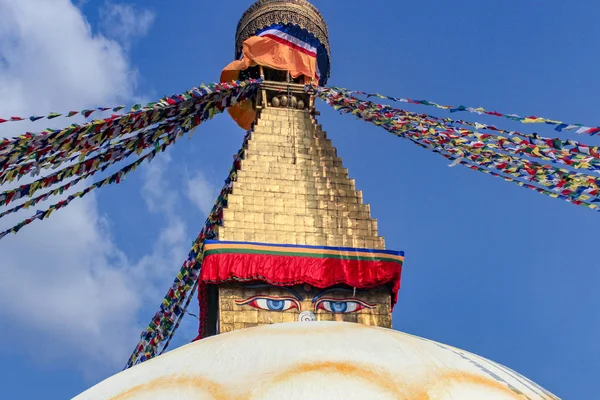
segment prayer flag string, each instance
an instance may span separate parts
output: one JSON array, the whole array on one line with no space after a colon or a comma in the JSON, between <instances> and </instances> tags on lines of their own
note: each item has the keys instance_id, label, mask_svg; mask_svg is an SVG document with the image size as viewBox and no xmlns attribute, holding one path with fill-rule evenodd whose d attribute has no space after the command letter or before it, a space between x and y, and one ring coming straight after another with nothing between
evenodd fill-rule
<instances>
[{"instance_id":1,"label":"prayer flag string","mask_svg":"<svg viewBox=\"0 0 600 400\"><path fill-rule=\"evenodd\" d=\"M195 318L200 322L202 321L200 317L188 312L187 310L193 298L193 296L197 289L199 281L199 279L196 279L192 288L187 295L187 299L183 308L173 328L169 333L169 335L166 339L164 344L158 355L162 355L168 348L173 338L185 315L189 315Z\"/></svg>"},{"instance_id":2,"label":"prayer flag string","mask_svg":"<svg viewBox=\"0 0 600 400\"><path fill-rule=\"evenodd\" d=\"M85 156L91 152L96 151L114 139L125 136L166 119L178 116L200 103L209 101L218 102L231 94L235 94L234 98L248 90L253 90L260 81L254 80L208 85L202 85L183 94L165 98L154 104L153 108L144 108L125 115L111 117L81 125L74 124L64 129L58 130L48 129L38 134L29 133L15 138L0 140L0 176L3 182L9 182L30 173L37 173L39 168L51 166L57 167L68 158L76 154Z\"/></svg>"},{"instance_id":3,"label":"prayer flag string","mask_svg":"<svg viewBox=\"0 0 600 400\"><path fill-rule=\"evenodd\" d=\"M453 120L449 118L441 118L423 114L418 114L421 117L433 120L438 121L445 126L449 124L454 126L459 125L467 126L479 130L489 130L506 136L492 136L475 132L476 135L483 140L498 140L507 145L513 147L515 152L522 153L526 153L530 156L535 157L539 157L545 160L566 165L578 169L587 169L591 171L600 171L600 151L598 146L590 146L574 140L563 140L559 138L547 138L537 133L529 134L501 129L493 125L489 125L477 122L472 122L461 120ZM362 92L349 91L342 89L336 89L339 91L343 91L349 95ZM467 130L465 131L457 128L453 128L458 132L472 132ZM369 95L384 98L389 98L381 95ZM417 115L417 114L406 111L404 112L408 114Z\"/></svg>"},{"instance_id":4,"label":"prayer flag string","mask_svg":"<svg viewBox=\"0 0 600 400\"><path fill-rule=\"evenodd\" d=\"M81 163L73 165L58 173L52 175L50 179L47 177L19 188L6 191L0 194L0 205L6 205L11 201L23 197L29 197L37 190L51 186L63 180L78 174L82 176L70 182L0 214L1 217L36 204L47 199L53 195L59 195L86 177L92 176L95 172L104 170L109 166L116 162L126 158L134 153L140 154L146 148L154 147L152 151L131 164L105 179L96 183L82 191L69 196L64 200L52 205L46 211L39 211L33 216L22 221L18 224L0 234L0 239L4 237L9 233L16 233L34 221L46 219L55 211L65 207L73 200L84 196L95 189L113 183L118 183L130 172L134 170L146 159L151 160L158 152L162 152L169 145L175 142L179 137L215 115L223 111L229 106L245 99L254 92L255 86L248 86L238 93L232 93L216 102L209 101L191 108L192 113L186 113L173 120L165 121L166 129L161 123L146 131L142 135L145 139L143 147L138 136L133 146L125 151L121 148L117 149L121 153L102 165L97 158L90 164L90 168L80 170Z\"/></svg>"},{"instance_id":5,"label":"prayer flag string","mask_svg":"<svg viewBox=\"0 0 600 400\"><path fill-rule=\"evenodd\" d=\"M157 311L147 328L142 333L140 339L126 365L125 369L152 358L159 354L160 345L164 342L163 351L167 347L177 328L186 309L199 277L203 258L203 253L205 240L217 239L218 235L218 226L222 225L223 217L223 209L227 204L228 197L233 188L233 183L237 178L237 172L240 168L250 136L249 131L244 138L243 145L235 157L227 179L207 219L203 228L193 243L190 251L180 270ZM200 319L200 324L206 324L206 319L201 314Z\"/></svg>"},{"instance_id":6,"label":"prayer flag string","mask_svg":"<svg viewBox=\"0 0 600 400\"><path fill-rule=\"evenodd\" d=\"M600 171L600 158L598 158L597 148L591 147L578 142L563 143L558 139L550 139L539 136L531 136L524 140L517 136L511 136L512 132L508 132L500 129L492 129L497 132L508 134L507 136L479 132L459 127L457 125L475 126L479 129L490 129L489 126L477 123L473 124L463 121L456 121L449 119L444 119L424 114L417 114L402 110L394 109L388 108L395 111L390 115L400 116L405 121L430 129L435 129L458 143L475 148L487 148L504 152L518 156L526 156L543 160L555 164L561 164L574 169L583 169L595 172ZM385 106L381 106L380 110L385 114L390 112L386 110ZM596 180L595 176L590 179Z\"/></svg>"},{"instance_id":7,"label":"prayer flag string","mask_svg":"<svg viewBox=\"0 0 600 400\"><path fill-rule=\"evenodd\" d=\"M93 190L113 183L120 184L128 174L133 171L145 160L151 161L157 153L165 150L168 145L173 141L164 143L142 157L101 181L97 182L83 190L67 197L67 198L52 205L45 210L38 210L36 214L20 222L9 229L0 233L0 240L10 233L16 234L24 227L37 220L43 220L49 217L55 211L64 208L73 200L77 198L82 198ZM33 203L28 206L35 204L48 198L52 193L51 191L50 194L46 194L30 201ZM76 184L76 180L66 185L67 187ZM4 216L9 212L5 212Z\"/></svg>"},{"instance_id":8,"label":"prayer flag string","mask_svg":"<svg viewBox=\"0 0 600 400\"><path fill-rule=\"evenodd\" d=\"M32 115L28 117L14 116L9 117L5 116L4 118L0 117L0 124L11 122L29 121L33 122L44 119L50 120L55 119L60 117L71 118L78 116L82 116L89 119L93 114L105 112L112 112L114 113L119 112L127 108L124 104L118 106L104 107L98 107L89 109L73 110L59 113L53 112L43 115ZM129 112L134 112L154 109L159 102L151 102L144 105L142 104L136 104L131 107Z\"/></svg>"},{"instance_id":9,"label":"prayer flag string","mask_svg":"<svg viewBox=\"0 0 600 400\"><path fill-rule=\"evenodd\" d=\"M174 125L167 130L163 130L158 126L144 133L145 139L153 139L142 146L136 145L131 148L123 147L125 148L114 147L110 149L114 156L110 162L100 165L93 163L96 167L87 172L77 169L78 164L64 169L58 173L44 178L28 185L23 185L16 189L10 190L0 193L0 205L6 205L10 202L15 201L23 197L29 197L38 190L48 187L62 181L75 175L80 175L79 177L63 185L1 213L0 218L23 209L26 209L40 202L48 199L52 196L61 194L84 179L88 178L99 172L105 171L108 167L117 162L126 159L134 153L140 155L142 151L150 147L156 149L160 149L162 145L168 145L178 138L173 136ZM184 122L184 117L177 120L177 127ZM139 138L133 137L132 139L140 140ZM161 135L157 138L157 133Z\"/></svg>"},{"instance_id":10,"label":"prayer flag string","mask_svg":"<svg viewBox=\"0 0 600 400\"><path fill-rule=\"evenodd\" d=\"M470 169L489 174L495 177L501 178L508 182L511 182L539 193L544 194L553 198L559 198L575 204L587 207L593 209L597 209L596 205L588 203L584 201L573 200L566 196L563 196L556 193L522 181L505 174L503 170L499 172L489 168L487 168L477 164L471 164L464 159L458 156L454 156L438 148L433 148L413 138L408 137L409 140L419 146L433 151L452 161L450 168L459 164L463 165ZM396 135L398 134L384 127L387 130Z\"/></svg>"},{"instance_id":11,"label":"prayer flag string","mask_svg":"<svg viewBox=\"0 0 600 400\"><path fill-rule=\"evenodd\" d=\"M525 158L518 158L523 156L540 159L555 164L564 164L571 168L598 171L598 164L594 164L595 158L578 155L567 152L561 155L547 146L545 142L534 144L521 139L488 134L484 134L453 126L454 121L421 114L419 115L385 106L378 107L385 117L389 119L392 115L401 118L398 123L405 127L417 127L431 136L435 135L439 136L438 140L451 143L455 149L462 149L471 152L471 158L475 161L474 153L484 157L480 160L494 161L498 164L503 163L528 173L530 177L522 176L531 180L538 180L545 186L552 189L560 188L562 194L570 194L575 200L588 200L592 197L597 196L600 183L600 178L593 176L579 173L566 169L530 161ZM414 130L410 132L419 132Z\"/></svg>"},{"instance_id":12,"label":"prayer flag string","mask_svg":"<svg viewBox=\"0 0 600 400\"><path fill-rule=\"evenodd\" d=\"M375 93L370 93L359 91L351 91L341 88L332 86L331 89L338 91L342 91L350 95L362 95L368 97L374 97L398 102L431 106L451 112L455 112L464 111L474 113L481 115L488 115L500 117L526 124L537 123L542 123L554 126L554 129L559 132L565 131L574 131L579 134L585 134L594 135L600 132L600 127L592 126L588 126L581 124L566 123L561 121L534 116L523 117L516 114L505 114L494 111L489 111L481 107L470 107L461 105L457 106L443 105L426 100L415 100L407 98L394 97Z\"/></svg>"},{"instance_id":13,"label":"prayer flag string","mask_svg":"<svg viewBox=\"0 0 600 400\"><path fill-rule=\"evenodd\" d=\"M107 111L112 110L112 112L118 112L126 108L125 106L121 105L122 106L110 107L99 107L91 109L85 109L78 111L73 111L65 112L61 113L51 112L45 115L32 115L28 117L24 117L14 116L2 118L0 116L0 124L8 122L30 121L33 122L38 120L45 119L51 120L62 116L63 117L71 118L80 115L89 118L93 114L97 112L103 112ZM142 106L141 104L137 104L132 107L132 110L139 109L150 106Z\"/></svg>"},{"instance_id":14,"label":"prayer flag string","mask_svg":"<svg viewBox=\"0 0 600 400\"><path fill-rule=\"evenodd\" d=\"M139 130L136 136L129 136L124 139L105 142L106 146L100 146L80 152L68 157L68 151L62 151L49 155L42 156L37 159L20 163L13 163L0 173L0 183L5 183L11 181L14 177L13 171L16 171L18 179L26 174L33 176L38 175L42 169L52 168L55 169L64 163L68 163L77 160L81 162L95 153L102 151L109 152L121 148L129 148L132 146L141 148L145 137L141 134L146 131L147 126ZM181 118L194 110L188 108L182 111L178 117ZM173 118L161 118L156 124L163 124ZM103 154L102 157L111 157L111 154ZM88 158L86 162L92 161L92 158Z\"/></svg>"},{"instance_id":15,"label":"prayer flag string","mask_svg":"<svg viewBox=\"0 0 600 400\"><path fill-rule=\"evenodd\" d=\"M435 117L419 115L387 106L357 99L342 91L328 88L316 88L317 96L342 113L349 113L383 128L396 135L407 138L415 143L439 153L454 161L452 166L461 164L473 169L492 174L554 198L558 198L593 209L598 209L598 189L597 178L567 170L554 168L546 164L535 163L519 157L523 155L516 153L512 155L505 154L498 149L481 142L464 141L461 134L456 134L456 128L442 125ZM522 179L539 185L539 187L522 181Z\"/></svg>"},{"instance_id":16,"label":"prayer flag string","mask_svg":"<svg viewBox=\"0 0 600 400\"><path fill-rule=\"evenodd\" d=\"M0 206L5 205L25 197L30 197L39 190L52 186L74 176L90 176L100 170L102 171L111 165L127 158L135 153L139 154L147 148L152 146L157 147L164 140L170 141L169 133L180 123L183 122L188 115L186 114L175 121L171 121L160 123L155 127L146 131L142 131L137 135L124 140L121 144L108 147L106 151L96 156L90 158L82 162L72 164L59 171L41 178L31 183L22 185L16 188L0 193Z\"/></svg>"},{"instance_id":17,"label":"prayer flag string","mask_svg":"<svg viewBox=\"0 0 600 400\"><path fill-rule=\"evenodd\" d=\"M535 134L524 134L519 132L500 129L494 126L473 122L436 117L424 114L417 114L402 110L404 116L411 116L415 118L421 118L431 125L440 128L450 130L462 136L469 137L478 142L487 143L491 146L510 153L521 154L568 166L577 169L585 169L596 172L600 170L600 155L597 146L589 146L579 142L571 140L562 141L558 138L548 138ZM478 130L489 130L496 133L487 134L458 127L457 125L469 126ZM496 132L503 135L497 135Z\"/></svg>"}]
</instances>

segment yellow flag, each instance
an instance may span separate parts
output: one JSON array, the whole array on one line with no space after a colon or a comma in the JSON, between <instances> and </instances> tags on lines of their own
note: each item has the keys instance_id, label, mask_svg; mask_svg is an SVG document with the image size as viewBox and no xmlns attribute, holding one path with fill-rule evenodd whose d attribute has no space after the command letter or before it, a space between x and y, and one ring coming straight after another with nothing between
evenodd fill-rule
<instances>
[{"instance_id":1,"label":"yellow flag","mask_svg":"<svg viewBox=\"0 0 600 400\"><path fill-rule=\"evenodd\" d=\"M546 122L546 119L542 118L526 118L521 121L523 123L541 123Z\"/></svg>"}]
</instances>

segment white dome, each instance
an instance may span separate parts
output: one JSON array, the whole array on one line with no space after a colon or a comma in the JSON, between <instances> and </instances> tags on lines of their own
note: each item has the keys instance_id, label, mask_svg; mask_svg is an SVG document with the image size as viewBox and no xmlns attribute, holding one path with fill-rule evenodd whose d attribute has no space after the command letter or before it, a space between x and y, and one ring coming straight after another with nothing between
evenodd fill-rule
<instances>
[{"instance_id":1,"label":"white dome","mask_svg":"<svg viewBox=\"0 0 600 400\"><path fill-rule=\"evenodd\" d=\"M425 399L435 400L551 399L558 399L527 379L503 366L458 349L396 331L353 323L335 322L308 322L269 325L246 329L216 336L187 345L111 377L81 394L76 399L150 400L163 399L225 400L338 399L352 400Z\"/></svg>"}]
</instances>

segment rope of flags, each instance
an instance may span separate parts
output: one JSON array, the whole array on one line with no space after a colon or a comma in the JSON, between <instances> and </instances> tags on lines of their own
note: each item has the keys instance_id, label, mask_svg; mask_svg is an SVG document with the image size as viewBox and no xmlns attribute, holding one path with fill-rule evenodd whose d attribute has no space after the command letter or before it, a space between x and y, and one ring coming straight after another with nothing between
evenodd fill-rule
<instances>
[{"instance_id":1,"label":"rope of flags","mask_svg":"<svg viewBox=\"0 0 600 400\"><path fill-rule=\"evenodd\" d=\"M180 270L149 325L142 333L139 341L125 366L126 369L152 358L158 354L162 343L164 342L163 351L167 348L185 313L196 286L200 273L203 257L204 241L218 238L218 226L222 225L223 219L223 209L227 204L228 197L233 188L233 183L237 178L237 172L240 168L250 136L250 131L245 136L241 149L234 158L234 161L224 185L207 219L203 228L193 243L190 251ZM206 322L201 314L201 324Z\"/></svg>"},{"instance_id":2,"label":"rope of flags","mask_svg":"<svg viewBox=\"0 0 600 400\"><path fill-rule=\"evenodd\" d=\"M187 114L174 121L167 123L164 122L149 130L141 132L136 136L131 137L116 145L110 147L104 152L78 163L72 164L59 171L39 179L31 183L19 186L19 187L0 193L0 206L9 204L11 201L15 201L24 197L30 197L39 190L52 186L74 176L90 176L94 173L100 170L104 170L111 165L129 157L135 153L139 154L148 147L155 147L159 146L161 141L166 140L170 142L170 132L188 117Z\"/></svg>"},{"instance_id":3,"label":"rope of flags","mask_svg":"<svg viewBox=\"0 0 600 400\"><path fill-rule=\"evenodd\" d=\"M408 139L419 145L430 149L452 160L452 166L461 164L473 169L492 174L554 198L558 198L593 209L598 209L599 182L597 177L574 172L570 170L530 161L526 158L532 155L528 153L521 153L505 146L501 147L482 142L475 132L465 132L453 125L440 123L440 119L424 115L419 115L387 106L357 99L346 92L329 88L316 88L317 96L342 113L350 113L364 120L380 126L394 134Z\"/></svg>"},{"instance_id":4,"label":"rope of flags","mask_svg":"<svg viewBox=\"0 0 600 400\"><path fill-rule=\"evenodd\" d=\"M446 118L444 119L423 114L417 114L402 110L395 109L393 115L401 116L404 120L413 122L421 125L426 124L427 127L446 131L446 135L465 145L477 148L497 150L519 156L523 155L544 160L554 164L561 164L574 169L584 169L595 172L600 170L600 157L597 152L597 148L584 145L578 142L569 141L564 143L558 139L551 139L536 135L531 135L524 139L518 136L511 135L506 131L499 129L495 129L496 132L508 134L504 136L494 134L483 133L456 126L461 125L476 126L480 129L490 129L487 125L476 123L468 123L464 121L456 121Z\"/></svg>"},{"instance_id":5,"label":"rope of flags","mask_svg":"<svg viewBox=\"0 0 600 400\"><path fill-rule=\"evenodd\" d=\"M132 137L109 149L107 157L103 154L103 158L108 158L108 163L98 157L95 157L83 163L74 164L58 172L31 183L0 193L0 206L5 205L25 197L30 197L37 191L54 185L66 179L79 175L79 177L44 194L29 200L0 214L0 218L24 208L28 208L55 195L59 195L81 181L105 170L113 164L127 158L135 153L139 155L147 148L152 147L156 149L160 148L162 141L169 145L173 140L172 130L184 121L183 117L176 121L176 125L170 125L166 130L158 127L139 133L137 137Z\"/></svg>"},{"instance_id":6,"label":"rope of flags","mask_svg":"<svg viewBox=\"0 0 600 400\"><path fill-rule=\"evenodd\" d=\"M574 140L562 140L558 138L549 138L536 134L526 134L514 131L503 130L492 125L488 125L477 122L472 122L461 120L454 120L447 118L440 118L418 113L417 117L428 119L430 123L443 128L456 127L456 131L463 135L475 135L477 140L496 143L503 150L507 150L511 152L521 153L555 163L561 164L578 169L587 169L591 171L600 171L600 154L597 146L589 146ZM458 128L457 125L467 126L479 130L489 130L504 135L488 134L483 134L467 129ZM417 115L406 111L404 115Z\"/></svg>"},{"instance_id":7,"label":"rope of flags","mask_svg":"<svg viewBox=\"0 0 600 400\"><path fill-rule=\"evenodd\" d=\"M164 344L158 355L162 355L168 348L176 332L182 321L184 316L188 315L193 317L201 323L202 319L198 316L194 314L187 311L190 304L193 298L193 294L197 291L199 281L198 277L195 281L193 286L189 292L187 298L180 314L177 319L173 328L166 339Z\"/></svg>"},{"instance_id":8,"label":"rope of flags","mask_svg":"<svg viewBox=\"0 0 600 400\"><path fill-rule=\"evenodd\" d=\"M501 129L493 125L489 125L477 122L472 122L461 120L453 120L449 118L439 118L423 114L419 114L420 116L439 121L444 124L468 126L477 130L488 130L505 135L505 137L499 136L493 136L475 133L484 140L498 140L509 145L513 143L518 147L514 149L517 152L526 153L530 156L534 157L538 157L551 162L563 164L578 169L582 168L597 172L600 165L600 152L598 146L589 146L574 140L563 140L559 138L549 138L541 136L537 133L529 134ZM412 100L395 98L376 94L369 94L362 92L351 91L339 88L335 90L342 91L350 95L355 94L363 94L370 96L395 100L406 100L406 102L423 103ZM439 106L445 108L451 106Z\"/></svg>"},{"instance_id":9,"label":"rope of flags","mask_svg":"<svg viewBox=\"0 0 600 400\"><path fill-rule=\"evenodd\" d=\"M68 159L61 158L59 164L68 163L63 169L29 183L0 193L0 207L21 199L30 198L26 201L0 213L0 218L23 209L31 207L54 196L61 195L76 184L100 171L104 171L110 166L135 154L140 155L146 150L152 148L147 154L108 177L52 205L44 211L40 211L7 230L0 232L0 240L9 233L17 233L25 226L35 221L48 218L54 211L64 208L73 200L84 196L93 190L109 184L118 183L145 160L149 161L184 134L239 101L243 101L254 93L258 85L258 81L246 81L224 84L203 86L204 94L199 96L197 88L191 91L195 96L180 96L180 103L174 102L166 109L155 110L144 117L142 112L133 114L143 116L137 119L133 116L122 121L125 125L134 119L145 122L133 125L135 130L129 130L130 135L115 141L106 139L113 136L100 129L95 135L103 135L101 139L93 138L88 144L91 151L78 153L74 148L81 145L81 140L89 140L84 130L76 134L61 136L62 143L56 146L48 141L49 135L36 143L60 148L57 154L63 156L70 155ZM27 153L35 145L30 143L11 147L7 153L0 154L0 161L5 167L0 183L11 182L11 177L17 179L24 174L37 175L44 166L43 161L37 164L29 160L17 167L6 160L7 154L14 150L20 151L25 148ZM50 188L48 192L33 198L37 191ZM114 129L114 119L106 126L106 130ZM55 186L75 176L75 178L57 187ZM115 136L123 136L123 130ZM83 160L73 164L74 160Z\"/></svg>"},{"instance_id":10,"label":"rope of flags","mask_svg":"<svg viewBox=\"0 0 600 400\"><path fill-rule=\"evenodd\" d=\"M537 158L555 164L562 164L577 169L586 169L597 172L599 163L597 159L590 157L566 152L562 155L547 145L544 141L534 144L516 137L513 138L476 132L454 126L451 121L425 115L419 115L402 110L396 110L395 113L406 120L411 120L419 125L423 129L429 129L431 135L443 136L442 140L449 141L457 149L467 150L481 155L490 157L518 168L523 168L546 186L552 186L552 182L556 180L563 180L560 186L564 190L571 189L580 196L595 195L600 185L600 178L575 172L562 168L557 168L535 162L529 161L525 158L514 158L525 156L532 158ZM584 193L579 193L580 186L588 184L592 186L591 191ZM584 197L586 201L590 197Z\"/></svg>"},{"instance_id":11,"label":"rope of flags","mask_svg":"<svg viewBox=\"0 0 600 400\"><path fill-rule=\"evenodd\" d=\"M63 116L69 118L79 115L89 118L93 113L100 112L104 112L110 110L113 112L118 112L126 108L126 107L122 105L115 107L100 107L93 109L86 109L78 111L72 111L61 113L51 112L45 115L34 115L27 117L22 117L16 116L1 118L0 116L0 124L10 122L29 121L34 122L38 120L45 119L49 120L57 118ZM136 108L140 108L144 107L140 104L137 104L131 108L133 112Z\"/></svg>"},{"instance_id":12,"label":"rope of flags","mask_svg":"<svg viewBox=\"0 0 600 400\"><path fill-rule=\"evenodd\" d=\"M477 122L472 122L461 120L453 120L445 117L444 121L454 124L458 124L471 127L478 130L488 130L509 136L518 136L526 140L532 144L545 144L550 147L556 152L567 153L571 153L586 156L591 156L594 158L600 158L600 154L598 146L589 146L571 139L563 140L559 138L550 138L544 137L537 133L528 134L515 131L504 130L493 125L489 125Z\"/></svg>"},{"instance_id":13,"label":"rope of flags","mask_svg":"<svg viewBox=\"0 0 600 400\"><path fill-rule=\"evenodd\" d=\"M78 116L82 116L89 119L94 113L111 112L116 113L128 108L124 105L118 105L120 106L104 107L99 107L91 109L73 110L59 113L53 112L43 115L33 115L26 117L15 116L0 118L0 124L11 122L29 121L33 122L44 119L49 120L55 119L60 117L71 118ZM132 105L129 112L153 109L159 102L151 102L144 105L140 103Z\"/></svg>"},{"instance_id":14,"label":"rope of flags","mask_svg":"<svg viewBox=\"0 0 600 400\"><path fill-rule=\"evenodd\" d=\"M31 172L34 165L39 169L49 167L57 168L68 158L76 154L85 157L91 153L97 151L114 139L125 136L169 118L175 117L184 113L191 107L197 106L199 102L218 101L230 93L244 91L250 85L253 89L259 82L255 80L207 85L202 85L187 92L162 99L154 104L152 108L147 107L120 116L114 115L110 117L79 125L75 124L60 130L48 129L39 133L29 133L10 139L4 139L0 141L0 176L5 183L18 179Z\"/></svg>"},{"instance_id":15,"label":"rope of flags","mask_svg":"<svg viewBox=\"0 0 600 400\"><path fill-rule=\"evenodd\" d=\"M68 196L67 198L54 204L42 211L38 210L34 215L22 221L10 228L0 233L0 240L10 233L16 234L24 227L37 220L43 220L49 217L55 211L66 207L72 200L83 197L88 194L93 190L111 184L118 184L122 182L129 173L133 171L142 163L147 160L149 162L160 152L164 151L177 137L173 137L171 142L166 142L156 148L142 157L101 181L97 182L81 191ZM30 201L5 212L1 216L7 215L8 213L17 211L22 208L27 208L40 202L45 200L52 195L54 191L30 200ZM67 188L76 184L77 180L64 185ZM61 194L65 190L63 186L55 190Z\"/></svg>"},{"instance_id":16,"label":"rope of flags","mask_svg":"<svg viewBox=\"0 0 600 400\"><path fill-rule=\"evenodd\" d=\"M70 163L77 160L83 165L92 166L90 165L97 162L104 163L117 156L112 152L119 149L141 149L146 145L145 141L148 140L147 128L143 128L134 136L129 136L124 139L116 141L109 141L106 146L75 154L70 157L66 157L66 151L61 151L56 153L49 157L41 157L37 160L28 161L20 164L12 164L0 173L0 184L6 183L19 178L27 174L31 176L35 176L39 175L42 169L51 168L56 168L65 163ZM169 122L173 122L168 126L173 127L176 123L171 119L156 122L159 126L152 129L152 132L162 132L164 127ZM188 114L184 112L176 118L181 118ZM103 152L93 157L89 157L96 153Z\"/></svg>"},{"instance_id":17,"label":"rope of flags","mask_svg":"<svg viewBox=\"0 0 600 400\"><path fill-rule=\"evenodd\" d=\"M465 166L470 169L485 173L503 179L508 182L514 183L520 186L554 198L562 198L559 194L540 188L499 172L480 166L471 164L459 157L455 156L436 148L431 148L427 145L411 138L408 139L419 146L433 151L452 161L452 163L448 166L452 167L460 164ZM563 197L564 200L593 209L596 209L595 205L582 201L571 200L567 197Z\"/></svg>"},{"instance_id":18,"label":"rope of flags","mask_svg":"<svg viewBox=\"0 0 600 400\"><path fill-rule=\"evenodd\" d=\"M541 123L554 126L554 129L559 132L566 131L574 131L579 134L585 134L594 135L600 132L600 127L592 126L588 126L581 124L566 123L561 121L534 116L523 117L516 114L505 114L495 111L489 111L481 107L472 107L461 105L457 106L443 105L426 100L415 100L407 98L403 98L384 95L376 93L371 93L359 91L352 91L342 88L330 86L331 89L344 92L350 95L362 95L368 98L373 97L398 102L431 106L451 112L469 112L481 115L489 115L504 118L526 124Z\"/></svg>"}]
</instances>

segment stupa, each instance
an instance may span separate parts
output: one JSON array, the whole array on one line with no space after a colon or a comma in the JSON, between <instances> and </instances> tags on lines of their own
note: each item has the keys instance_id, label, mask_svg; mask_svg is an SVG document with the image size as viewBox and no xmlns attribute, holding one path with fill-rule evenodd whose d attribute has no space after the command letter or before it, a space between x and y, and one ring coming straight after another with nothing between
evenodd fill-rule
<instances>
[{"instance_id":1,"label":"stupa","mask_svg":"<svg viewBox=\"0 0 600 400\"><path fill-rule=\"evenodd\" d=\"M437 399L557 399L552 394L508 368L461 350L392 330L392 313L400 286L403 253L386 249L384 238L379 236L377 224L328 137L316 120L315 98L305 84L325 84L329 78L331 57L327 26L320 12L306 0L258 0L243 14L236 31L235 60L222 71L221 82L250 78L262 79L257 95L228 109L239 125L248 131L244 153L215 240L206 242L198 288L201 320L197 341L123 371L81 394L77 399Z\"/></svg>"}]
</instances>

